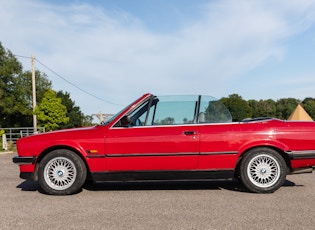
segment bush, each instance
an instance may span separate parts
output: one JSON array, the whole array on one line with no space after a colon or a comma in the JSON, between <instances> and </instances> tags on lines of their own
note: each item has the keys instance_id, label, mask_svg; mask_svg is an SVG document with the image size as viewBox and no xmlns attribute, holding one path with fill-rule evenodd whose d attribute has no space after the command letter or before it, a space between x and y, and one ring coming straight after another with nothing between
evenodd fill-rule
<instances>
[{"instance_id":1,"label":"bush","mask_svg":"<svg viewBox=\"0 0 315 230\"><path fill-rule=\"evenodd\" d=\"M15 146L14 147L14 142L13 141L9 141L8 144L8 151L13 151Z\"/></svg>"}]
</instances>

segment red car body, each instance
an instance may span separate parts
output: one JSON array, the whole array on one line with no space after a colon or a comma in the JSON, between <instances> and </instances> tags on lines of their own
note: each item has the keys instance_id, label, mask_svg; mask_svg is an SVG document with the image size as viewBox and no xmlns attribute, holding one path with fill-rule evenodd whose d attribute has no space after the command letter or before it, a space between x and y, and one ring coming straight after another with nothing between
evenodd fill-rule
<instances>
[{"instance_id":1,"label":"red car body","mask_svg":"<svg viewBox=\"0 0 315 230\"><path fill-rule=\"evenodd\" d=\"M81 128L49 132L22 138L17 141L18 156L13 158L13 162L19 164L20 170L20 177L24 179L39 180L40 184L47 193L59 195L70 194L78 191L87 177L91 177L95 182L102 181L196 179L218 179L239 177L249 190L255 192L272 192L278 189L283 183L288 173L295 173L312 172L315 161L315 122L301 122L285 121L271 118L246 120L241 122L233 122L228 119L223 122L214 122L208 117L209 122L202 122L197 116L201 110L200 101L194 102L196 106L191 120L184 118L183 124L176 124L168 116L165 121L159 120L148 125L148 119L153 116L149 111L154 105L158 108L160 102L154 95L145 94L107 122L93 127ZM68 166L57 162L58 171L48 164L55 162L53 154L57 152L60 159L68 159L67 154L63 156L63 150L79 157L80 167L75 166L75 159L70 159L75 168L74 177L81 173L80 169L85 167L86 173L75 188L67 186L63 188L49 186L46 177L56 181L58 175L63 178ZM282 178L278 184L270 183L264 179L266 175L273 178ZM205 112L210 110L206 101ZM176 104L169 104L177 111ZM146 118L141 121L142 114L146 114ZM162 124L170 119L171 124ZM69 180L77 180L72 178L71 169ZM268 156L276 162L270 163ZM261 157L253 159L251 155ZM266 174L266 170L274 171ZM133 122L131 117L136 117ZM49 155L50 159L44 160ZM41 166L44 161L46 166ZM258 160L258 164L252 161ZM53 182L58 186L57 182Z\"/></svg>"}]
</instances>

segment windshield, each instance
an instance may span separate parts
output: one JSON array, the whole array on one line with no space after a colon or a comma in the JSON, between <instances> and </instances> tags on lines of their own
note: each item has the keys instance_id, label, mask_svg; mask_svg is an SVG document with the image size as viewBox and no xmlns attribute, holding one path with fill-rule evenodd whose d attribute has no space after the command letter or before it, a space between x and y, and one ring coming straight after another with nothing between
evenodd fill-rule
<instances>
[{"instance_id":1,"label":"windshield","mask_svg":"<svg viewBox=\"0 0 315 230\"><path fill-rule=\"evenodd\" d=\"M127 108L126 106L125 108L121 110L109 119L105 121L101 121L100 125L103 126L108 124L112 121L117 117L118 117L118 116L121 112Z\"/></svg>"},{"instance_id":2,"label":"windshield","mask_svg":"<svg viewBox=\"0 0 315 230\"><path fill-rule=\"evenodd\" d=\"M116 118L124 111L129 107L137 101L135 101L131 103L125 107L109 119L107 121L103 121L99 124L102 126L108 125L110 123Z\"/></svg>"}]
</instances>

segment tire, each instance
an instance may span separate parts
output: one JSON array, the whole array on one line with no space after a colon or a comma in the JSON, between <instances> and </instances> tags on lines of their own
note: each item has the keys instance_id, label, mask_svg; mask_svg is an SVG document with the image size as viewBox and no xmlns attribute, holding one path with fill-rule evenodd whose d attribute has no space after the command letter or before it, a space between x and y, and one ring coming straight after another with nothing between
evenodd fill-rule
<instances>
[{"instance_id":1,"label":"tire","mask_svg":"<svg viewBox=\"0 0 315 230\"><path fill-rule=\"evenodd\" d=\"M49 153L44 157L40 163L39 168L38 174L39 183L41 187L47 194L54 195L68 195L76 193L80 191L86 179L87 175L87 170L85 165L82 159L75 153L69 150L63 149L58 149L60 150L55 150Z\"/></svg>"},{"instance_id":2,"label":"tire","mask_svg":"<svg viewBox=\"0 0 315 230\"><path fill-rule=\"evenodd\" d=\"M280 188L284 183L286 179L287 170L287 166L284 159L278 152L274 150L269 148L262 147L253 149L246 153L242 160L240 164L240 179L243 184L249 191L257 193L272 193Z\"/></svg>"}]
</instances>

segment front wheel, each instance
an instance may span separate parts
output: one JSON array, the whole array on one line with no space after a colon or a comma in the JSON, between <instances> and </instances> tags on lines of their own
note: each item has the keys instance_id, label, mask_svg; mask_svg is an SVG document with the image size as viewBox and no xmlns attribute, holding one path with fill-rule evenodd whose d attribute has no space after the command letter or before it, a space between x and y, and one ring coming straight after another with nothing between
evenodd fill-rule
<instances>
[{"instance_id":1,"label":"front wheel","mask_svg":"<svg viewBox=\"0 0 315 230\"><path fill-rule=\"evenodd\" d=\"M276 151L272 149L268 148L257 148L253 149L246 153L240 164L240 178L242 182L251 192L262 193L271 193L275 191L281 187L284 183L286 178L287 171L287 167L285 162L282 156Z\"/></svg>"},{"instance_id":2,"label":"front wheel","mask_svg":"<svg viewBox=\"0 0 315 230\"><path fill-rule=\"evenodd\" d=\"M42 189L47 193L53 195L68 195L76 193L81 189L86 179L87 171L84 163L82 159L76 154L69 150L61 149L59 150L55 150L49 153L44 157L40 163L39 170L39 183Z\"/></svg>"}]
</instances>

